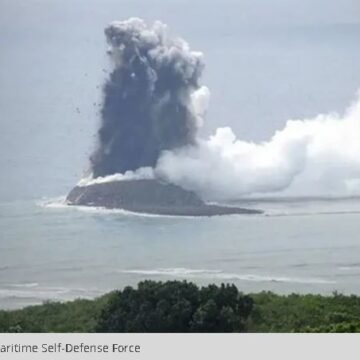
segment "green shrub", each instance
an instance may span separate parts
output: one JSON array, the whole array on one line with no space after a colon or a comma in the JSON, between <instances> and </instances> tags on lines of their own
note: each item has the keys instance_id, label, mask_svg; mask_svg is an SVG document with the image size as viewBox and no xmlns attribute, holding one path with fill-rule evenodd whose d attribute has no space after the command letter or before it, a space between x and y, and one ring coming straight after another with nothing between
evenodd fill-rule
<instances>
[{"instance_id":1,"label":"green shrub","mask_svg":"<svg viewBox=\"0 0 360 360\"><path fill-rule=\"evenodd\" d=\"M100 332L230 332L238 332L245 331L246 320L251 311L253 303L250 297L241 295L235 285L211 285L200 288L194 284L186 282L174 281L164 282L144 281L139 284L137 289L128 286L122 291L115 292L102 313L96 330Z\"/></svg>"}]
</instances>

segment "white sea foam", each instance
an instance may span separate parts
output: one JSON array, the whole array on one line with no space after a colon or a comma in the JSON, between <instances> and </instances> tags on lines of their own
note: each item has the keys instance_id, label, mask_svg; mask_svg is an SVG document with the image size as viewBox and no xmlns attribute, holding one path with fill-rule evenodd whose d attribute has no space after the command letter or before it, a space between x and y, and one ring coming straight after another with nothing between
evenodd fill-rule
<instances>
[{"instance_id":1,"label":"white sea foam","mask_svg":"<svg viewBox=\"0 0 360 360\"><path fill-rule=\"evenodd\" d=\"M334 284L335 281L318 278L296 278L281 276L251 274L226 273L221 270L198 269L176 268L159 268L157 269L151 269L147 270L139 269L121 270L122 273L143 275L152 276L160 276L182 278L193 278L217 280L238 281L263 282L276 282L287 283L310 284Z\"/></svg>"},{"instance_id":2,"label":"white sea foam","mask_svg":"<svg viewBox=\"0 0 360 360\"><path fill-rule=\"evenodd\" d=\"M37 283L29 283L21 284L17 284L1 285L0 290L0 299L12 298L27 299L31 298L34 299L38 299L39 301L52 300L62 301L63 300L67 300L79 297L86 298L93 298L93 297L101 294L101 292L96 289L77 288L73 288L50 286L41 286Z\"/></svg>"},{"instance_id":3,"label":"white sea foam","mask_svg":"<svg viewBox=\"0 0 360 360\"><path fill-rule=\"evenodd\" d=\"M349 265L344 266L340 266L339 265L338 270L343 271L359 271L360 269L360 264L351 264Z\"/></svg>"},{"instance_id":4,"label":"white sea foam","mask_svg":"<svg viewBox=\"0 0 360 360\"><path fill-rule=\"evenodd\" d=\"M265 215L269 217L294 217L313 216L329 216L334 215L332 216L339 215L358 215L360 214L360 210L351 210L345 211L347 210L341 211L330 210L328 211L309 211L303 212L290 211L292 212L286 211L267 211Z\"/></svg>"},{"instance_id":5,"label":"white sea foam","mask_svg":"<svg viewBox=\"0 0 360 360\"><path fill-rule=\"evenodd\" d=\"M198 269L176 268L158 268L160 269L146 270L135 269L129 270L123 270L120 272L125 273L135 274L146 275L153 275L184 276L191 276L195 275L212 274L218 274L222 272L221 270L214 270Z\"/></svg>"},{"instance_id":6,"label":"white sea foam","mask_svg":"<svg viewBox=\"0 0 360 360\"><path fill-rule=\"evenodd\" d=\"M41 288L37 286L30 289L28 288L15 288L12 286L5 288L0 288L0 298L7 298L11 297L20 298L36 298L41 300L52 299L61 299L70 291L69 289L52 287L45 288Z\"/></svg>"},{"instance_id":7,"label":"white sea foam","mask_svg":"<svg viewBox=\"0 0 360 360\"><path fill-rule=\"evenodd\" d=\"M14 284L10 284L9 287L18 288L34 288L39 286L39 284L35 282L31 283L24 283Z\"/></svg>"},{"instance_id":8,"label":"white sea foam","mask_svg":"<svg viewBox=\"0 0 360 360\"><path fill-rule=\"evenodd\" d=\"M73 205L69 205L66 201L66 197L61 197L42 199L36 202L36 204L41 207L53 209L63 209L71 211L80 211L85 213L110 214L116 214L131 217L159 218L170 218L168 219L179 218L183 219L186 218L191 219L200 218L194 216L172 215L156 214L140 212L135 212L123 209L109 209L104 207L92 206Z\"/></svg>"},{"instance_id":9,"label":"white sea foam","mask_svg":"<svg viewBox=\"0 0 360 360\"><path fill-rule=\"evenodd\" d=\"M37 201L36 202L37 205L41 207L50 208L64 208L68 206L66 202L66 196L58 196L60 197L47 198L43 198Z\"/></svg>"}]
</instances>

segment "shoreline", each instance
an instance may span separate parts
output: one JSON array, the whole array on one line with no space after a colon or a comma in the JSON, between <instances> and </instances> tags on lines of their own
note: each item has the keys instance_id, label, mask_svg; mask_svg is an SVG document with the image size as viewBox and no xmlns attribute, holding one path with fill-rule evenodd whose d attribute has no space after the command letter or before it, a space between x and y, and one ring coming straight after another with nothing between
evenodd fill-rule
<instances>
[{"instance_id":1,"label":"shoreline","mask_svg":"<svg viewBox=\"0 0 360 360\"><path fill-rule=\"evenodd\" d=\"M101 207L112 210L115 209L121 209L136 213L141 213L157 215L176 216L190 216L194 217L201 216L206 217L238 214L241 215L247 215L264 214L262 210L206 203L194 192L186 190L176 185L155 180L124 180L104 183L99 183L86 186L76 186L71 190L66 199L66 203L70 206L76 206Z\"/></svg>"},{"instance_id":2,"label":"shoreline","mask_svg":"<svg viewBox=\"0 0 360 360\"><path fill-rule=\"evenodd\" d=\"M318 333L329 332L360 332L360 296L352 295L344 295L334 291L332 295L304 294L293 293L286 295L282 295L267 291L255 293L241 293L233 284L211 285L201 287L191 282L183 281L158 281L144 280L135 287L128 286L122 290L114 290L93 299L78 299L63 302L47 301L40 305L35 305L13 310L0 310L0 332L41 332L75 332L79 333L92 332L109 332L98 327L103 322L105 314L112 316L113 312L118 310L112 308L118 304L115 299L122 298L134 306L139 306L136 299L137 293L145 302L147 295L151 297L155 303L142 316L151 316L158 307L156 302L160 302L169 297L168 301L173 301L172 292L178 288L180 292L179 299L174 301L184 301L189 295L191 300L197 298L187 292L202 292L215 301L220 301L216 294L223 292L229 296L237 293L236 298L251 306L246 316L242 318L242 327L226 331L216 325L210 332L286 333L293 332L297 333L308 332ZM159 331L146 330L138 331L134 328L133 332L183 332L170 327L165 331L160 326ZM131 321L136 312L126 313L127 321ZM170 311L167 316L171 316L172 312L176 307L176 303L166 311ZM202 332L189 328L186 332ZM241 312L231 316L244 316ZM111 332L128 332L119 330ZM221 307L217 310L221 313ZM132 294L130 298L127 294Z\"/></svg>"}]
</instances>

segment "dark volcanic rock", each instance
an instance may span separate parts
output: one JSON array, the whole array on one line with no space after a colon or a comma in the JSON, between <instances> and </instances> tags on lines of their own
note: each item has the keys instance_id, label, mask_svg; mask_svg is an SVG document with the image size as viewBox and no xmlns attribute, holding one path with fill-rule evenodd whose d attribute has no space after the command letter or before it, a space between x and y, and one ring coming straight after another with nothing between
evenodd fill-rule
<instances>
[{"instance_id":1,"label":"dark volcanic rock","mask_svg":"<svg viewBox=\"0 0 360 360\"><path fill-rule=\"evenodd\" d=\"M198 216L207 216L231 214L258 214L262 211L241 208L207 204L202 201L194 192L185 190L179 186L154 180L130 180L126 181L116 181L112 182L95 184L81 187L77 186L70 192L67 198L68 205L97 206L112 209L119 208L135 212L165 215Z\"/></svg>"}]
</instances>

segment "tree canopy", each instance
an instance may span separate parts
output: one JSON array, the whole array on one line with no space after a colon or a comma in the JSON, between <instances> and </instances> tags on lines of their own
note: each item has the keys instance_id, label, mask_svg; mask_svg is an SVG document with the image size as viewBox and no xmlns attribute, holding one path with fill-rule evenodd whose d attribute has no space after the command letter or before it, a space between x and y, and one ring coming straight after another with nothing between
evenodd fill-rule
<instances>
[{"instance_id":1,"label":"tree canopy","mask_svg":"<svg viewBox=\"0 0 360 360\"><path fill-rule=\"evenodd\" d=\"M123 290L115 292L101 314L97 331L102 332L232 332L240 332L245 330L245 322L251 312L253 304L251 297L242 295L234 285L211 285L200 288L192 283L176 281L163 282L145 281L138 284L138 288L127 287Z\"/></svg>"},{"instance_id":2,"label":"tree canopy","mask_svg":"<svg viewBox=\"0 0 360 360\"><path fill-rule=\"evenodd\" d=\"M270 292L243 295L235 285L209 285L201 288L192 283L175 281L165 282L143 281L136 288L128 287L120 291L115 291L92 300L79 299L67 302L47 302L43 304L10 311L0 310L0 332L157 332L299 332L360 332L360 297L355 295L345 295L335 292L330 296L311 294L299 294L281 295Z\"/></svg>"}]
</instances>

